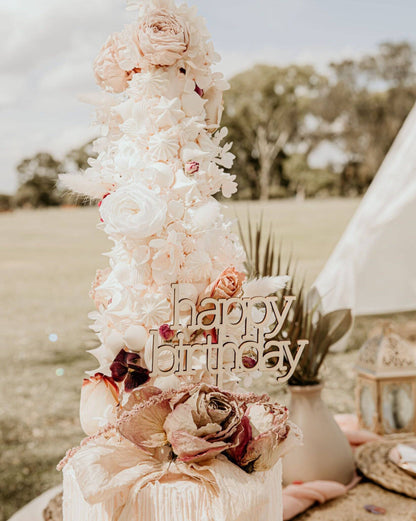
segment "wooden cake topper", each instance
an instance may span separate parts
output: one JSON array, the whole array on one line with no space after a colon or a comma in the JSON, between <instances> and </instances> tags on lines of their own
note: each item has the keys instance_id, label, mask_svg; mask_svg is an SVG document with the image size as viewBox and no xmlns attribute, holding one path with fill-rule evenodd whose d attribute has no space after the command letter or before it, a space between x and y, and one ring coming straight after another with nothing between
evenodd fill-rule
<instances>
[{"instance_id":1,"label":"wooden cake topper","mask_svg":"<svg viewBox=\"0 0 416 521\"><path fill-rule=\"evenodd\" d=\"M194 354L204 355L207 372L215 377L217 386L222 387L224 372L231 372L235 374L249 373L255 371L275 373L277 381L281 383L287 382L291 378L309 340L297 340L296 352L294 355L290 340L277 340L276 337L283 327L296 296L286 296L283 300L283 309L278 309L279 300L278 296L222 299L205 298L197 305L189 298L180 298L179 292L180 284L172 284L173 296L173 323L168 326L176 333L170 342L161 338L159 330L151 330L152 342L152 377L176 375L196 375ZM204 331L203 342L192 343L192 334L198 331ZM160 367L162 354L164 368ZM187 318L182 322L183 315Z\"/></svg>"}]
</instances>

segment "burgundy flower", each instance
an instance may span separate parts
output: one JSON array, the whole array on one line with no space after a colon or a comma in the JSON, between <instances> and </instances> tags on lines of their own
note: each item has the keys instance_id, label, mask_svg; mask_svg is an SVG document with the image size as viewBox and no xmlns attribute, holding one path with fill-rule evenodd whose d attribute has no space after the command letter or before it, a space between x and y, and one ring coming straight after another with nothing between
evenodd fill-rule
<instances>
[{"instance_id":1,"label":"burgundy flower","mask_svg":"<svg viewBox=\"0 0 416 521\"><path fill-rule=\"evenodd\" d=\"M146 369L140 366L141 357L136 353L131 353L122 349L119 353L110 367L113 379L117 382L124 382L125 391L130 392L144 384L149 380L149 371Z\"/></svg>"},{"instance_id":2,"label":"burgundy flower","mask_svg":"<svg viewBox=\"0 0 416 521\"><path fill-rule=\"evenodd\" d=\"M201 97L205 96L204 95L204 90L200 88L196 83L195 85L195 92Z\"/></svg>"},{"instance_id":3,"label":"burgundy flower","mask_svg":"<svg viewBox=\"0 0 416 521\"><path fill-rule=\"evenodd\" d=\"M257 364L258 363L256 359L251 356L243 356L242 359L244 367L248 369L254 368Z\"/></svg>"}]
</instances>

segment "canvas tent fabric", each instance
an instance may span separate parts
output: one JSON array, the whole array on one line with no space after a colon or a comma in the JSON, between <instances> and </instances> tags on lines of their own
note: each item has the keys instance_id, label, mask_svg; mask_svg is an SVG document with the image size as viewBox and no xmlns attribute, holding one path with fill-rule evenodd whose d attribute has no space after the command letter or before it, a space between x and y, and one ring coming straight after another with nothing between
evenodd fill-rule
<instances>
[{"instance_id":1,"label":"canvas tent fabric","mask_svg":"<svg viewBox=\"0 0 416 521\"><path fill-rule=\"evenodd\" d=\"M394 312L416 310L416 104L405 122L374 180L339 242L314 285L322 298L322 304L325 311L348 307L352 309L354 315L370 315Z\"/></svg>"}]
</instances>

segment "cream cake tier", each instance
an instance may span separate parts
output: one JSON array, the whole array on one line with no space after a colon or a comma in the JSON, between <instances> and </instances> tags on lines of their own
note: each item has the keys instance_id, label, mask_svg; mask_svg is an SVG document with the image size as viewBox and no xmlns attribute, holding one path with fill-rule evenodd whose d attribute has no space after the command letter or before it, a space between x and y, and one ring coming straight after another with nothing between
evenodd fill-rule
<instances>
[{"instance_id":1,"label":"cream cake tier","mask_svg":"<svg viewBox=\"0 0 416 521\"><path fill-rule=\"evenodd\" d=\"M147 485L139 491L134 490L134 485L130 490L117 493L113 498L103 503L88 504L83 497L70 462L64 469L63 521L282 521L282 469L281 459L270 471L248 474L235 465L225 460L216 460L215 464L209 467L214 468L218 489L190 478L167 475L163 478Z\"/></svg>"}]
</instances>

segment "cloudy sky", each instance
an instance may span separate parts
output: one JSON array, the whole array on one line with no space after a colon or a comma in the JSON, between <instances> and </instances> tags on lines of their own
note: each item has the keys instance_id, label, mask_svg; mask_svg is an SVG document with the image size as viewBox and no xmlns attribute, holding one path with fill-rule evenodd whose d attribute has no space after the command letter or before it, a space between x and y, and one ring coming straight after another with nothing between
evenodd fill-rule
<instances>
[{"instance_id":1,"label":"cloudy sky","mask_svg":"<svg viewBox=\"0 0 416 521\"><path fill-rule=\"evenodd\" d=\"M89 126L91 109L79 102L78 96L93 91L95 87L91 69L91 63L108 34L119 29L135 15L124 11L124 0L0 0L0 31L2 38L0 61L0 160L0 192L13 192L15 188L15 166L24 157L41 150L50 151L59 157L72 147L80 145L92 135ZM330 60L359 54L374 49L377 43L386 40L415 40L416 0L190 0L199 7L200 11L206 18L217 49L224 56L220 67L228 77L258 62L285 64L292 61L315 64L322 67Z\"/></svg>"}]
</instances>

